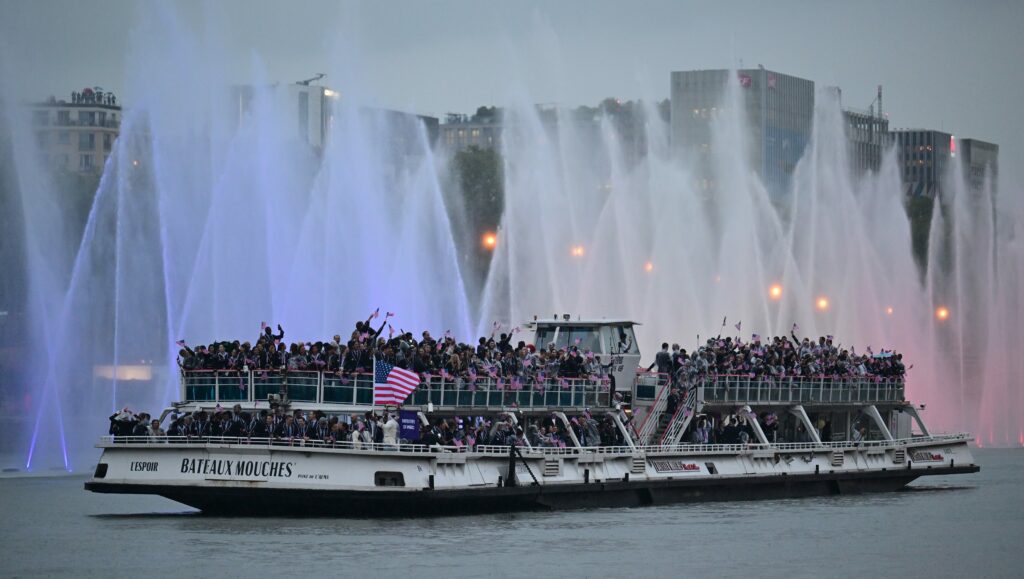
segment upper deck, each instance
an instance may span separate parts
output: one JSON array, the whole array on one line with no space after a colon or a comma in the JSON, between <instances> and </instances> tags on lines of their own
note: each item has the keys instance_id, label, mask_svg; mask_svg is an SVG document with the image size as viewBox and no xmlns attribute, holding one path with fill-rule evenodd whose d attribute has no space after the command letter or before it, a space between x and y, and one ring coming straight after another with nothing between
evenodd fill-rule
<instances>
[{"instance_id":1,"label":"upper deck","mask_svg":"<svg viewBox=\"0 0 1024 579\"><path fill-rule=\"evenodd\" d=\"M184 402L209 405L264 402L279 397L292 403L368 407L373 405L373 377L369 374L340 375L330 372L302 371L270 371L201 370L182 372ZM722 375L703 378L678 386L682 388L696 388L698 401L704 406L749 405L753 406L801 404L807 406L858 404L906 405L904 380L896 378L861 377L802 377L776 378ZM612 384L608 378L595 379L568 378L518 384L487 377L471 381L432 376L415 390L406 401L407 406L468 409L504 409L511 408L548 410L608 407L612 405ZM633 384L617 386L617 390L631 395L635 404L655 400L662 397L671 385L666 374L639 372Z\"/></svg>"}]
</instances>

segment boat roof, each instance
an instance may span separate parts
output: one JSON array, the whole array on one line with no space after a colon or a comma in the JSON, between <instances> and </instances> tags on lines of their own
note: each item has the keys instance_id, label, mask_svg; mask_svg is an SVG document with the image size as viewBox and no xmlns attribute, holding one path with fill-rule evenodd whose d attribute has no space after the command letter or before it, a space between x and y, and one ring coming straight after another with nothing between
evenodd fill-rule
<instances>
[{"instance_id":1,"label":"boat roof","mask_svg":"<svg viewBox=\"0 0 1024 579\"><path fill-rule=\"evenodd\" d=\"M626 319L619 319L615 318L611 319L571 319L567 320L559 318L542 319L532 320L526 323L524 327L531 328L539 326L592 326L599 325L630 326L641 325L640 323Z\"/></svg>"}]
</instances>

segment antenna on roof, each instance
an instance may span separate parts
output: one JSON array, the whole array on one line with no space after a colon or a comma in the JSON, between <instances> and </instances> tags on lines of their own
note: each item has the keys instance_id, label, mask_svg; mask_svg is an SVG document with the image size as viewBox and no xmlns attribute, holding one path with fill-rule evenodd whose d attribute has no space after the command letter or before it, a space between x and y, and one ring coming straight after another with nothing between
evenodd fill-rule
<instances>
[{"instance_id":1,"label":"antenna on roof","mask_svg":"<svg viewBox=\"0 0 1024 579\"><path fill-rule=\"evenodd\" d=\"M320 80L327 75L324 73L317 73L314 77L297 82L296 84L307 86L309 86L312 82L316 82Z\"/></svg>"}]
</instances>

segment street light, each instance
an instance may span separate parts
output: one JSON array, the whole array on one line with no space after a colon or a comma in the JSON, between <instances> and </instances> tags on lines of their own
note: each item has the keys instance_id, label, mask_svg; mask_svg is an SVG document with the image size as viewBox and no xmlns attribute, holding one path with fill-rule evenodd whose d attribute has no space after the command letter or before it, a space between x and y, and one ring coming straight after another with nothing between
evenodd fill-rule
<instances>
[{"instance_id":1,"label":"street light","mask_svg":"<svg viewBox=\"0 0 1024 579\"><path fill-rule=\"evenodd\" d=\"M772 300L777 300L781 299L782 295L782 286L779 284L773 284L769 289L769 295Z\"/></svg>"},{"instance_id":2,"label":"street light","mask_svg":"<svg viewBox=\"0 0 1024 579\"><path fill-rule=\"evenodd\" d=\"M484 248L488 250L492 250L496 247L497 241L497 237L496 233L492 232L486 232L482 238L482 244Z\"/></svg>"}]
</instances>

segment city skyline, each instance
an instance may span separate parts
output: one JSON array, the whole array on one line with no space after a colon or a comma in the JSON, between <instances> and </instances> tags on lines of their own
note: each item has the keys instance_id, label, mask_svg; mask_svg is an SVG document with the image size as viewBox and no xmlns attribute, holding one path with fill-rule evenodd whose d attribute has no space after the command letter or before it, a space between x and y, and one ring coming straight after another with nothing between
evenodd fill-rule
<instances>
[{"instance_id":1,"label":"city skyline","mask_svg":"<svg viewBox=\"0 0 1024 579\"><path fill-rule=\"evenodd\" d=\"M883 85L891 129L928 128L1001 144L1004 182L1015 183L1024 155L1019 123L1013 116L1012 95L1024 88L1024 75L1013 65L1021 51L1012 26L1023 10L1012 2L987 2L977 11L956 3L902 3L898 6L829 4L810 8L801 3L711 5L704 3L649 2L645 11L625 12L612 3L522 3L512 6L449 1L438 3L345 4L306 2L287 10L268 3L241 12L237 3L160 5L163 21L196 36L198 44L230 63L236 74L219 80L231 85L260 76L268 81L293 82L314 76L337 54L357 54L344 79L329 75L323 83L345 92L358 85L361 99L374 105L442 117L448 112L471 113L476 107L521 101L575 106L596 103L605 98L659 100L670 97L670 71L763 66L842 89L844 107L867 108L879 84ZM135 4L112 0L82 4L67 2L3 3L7 44L35 48L5 68L51 70L54 74L16 75L23 82L4 91L30 101L98 84L131 104L132 85L124 77L125 63L139 29ZM961 42L976 33L986 35L987 43ZM73 50L100 37L88 50ZM222 34L204 34L202 30L228 30Z\"/></svg>"}]
</instances>

